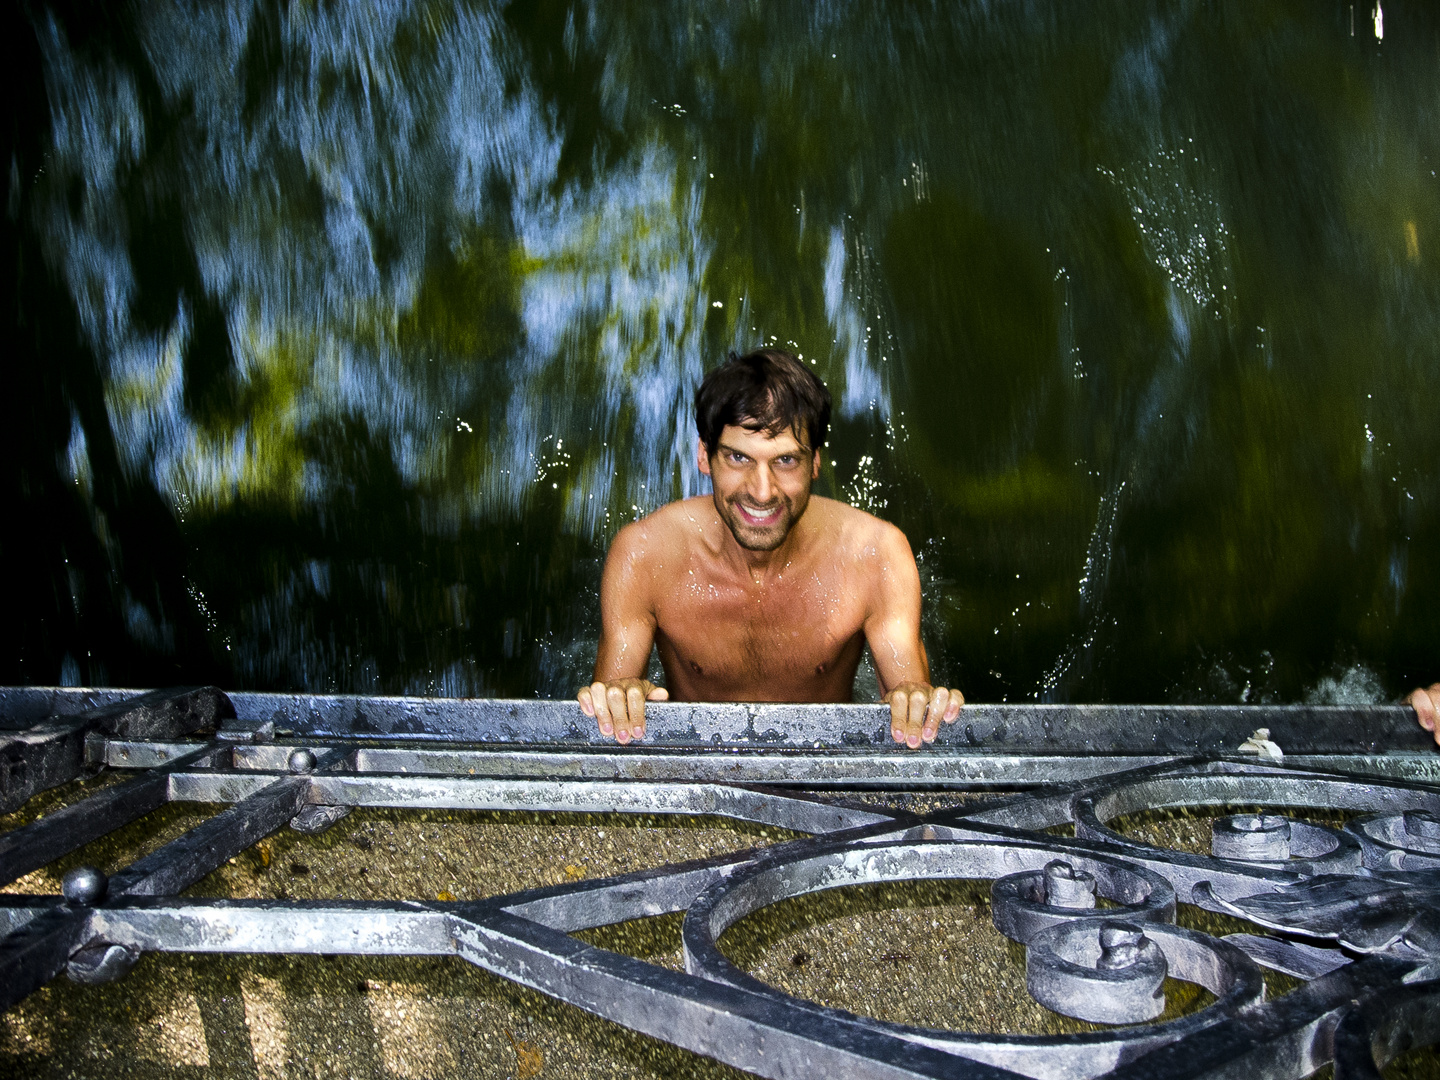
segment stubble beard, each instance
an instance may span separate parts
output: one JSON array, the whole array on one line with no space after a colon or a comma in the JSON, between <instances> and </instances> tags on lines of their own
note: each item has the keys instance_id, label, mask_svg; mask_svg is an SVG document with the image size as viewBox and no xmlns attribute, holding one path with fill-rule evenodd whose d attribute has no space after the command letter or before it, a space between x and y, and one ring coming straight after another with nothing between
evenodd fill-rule
<instances>
[{"instance_id":1,"label":"stubble beard","mask_svg":"<svg viewBox=\"0 0 1440 1080\"><path fill-rule=\"evenodd\" d=\"M758 526L749 523L740 508L741 496L733 496L723 500L716 494L714 500L717 511L739 545L748 551L767 552L776 550L785 542L804 510L803 501L800 511L796 512L793 501L788 496L779 495L769 509L779 509L779 516L773 524Z\"/></svg>"}]
</instances>

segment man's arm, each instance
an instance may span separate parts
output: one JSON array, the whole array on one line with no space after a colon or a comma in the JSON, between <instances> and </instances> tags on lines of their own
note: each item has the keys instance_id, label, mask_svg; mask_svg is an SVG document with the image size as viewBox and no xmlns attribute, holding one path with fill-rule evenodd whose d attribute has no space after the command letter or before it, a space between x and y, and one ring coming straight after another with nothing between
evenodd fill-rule
<instances>
[{"instance_id":1,"label":"man's arm","mask_svg":"<svg viewBox=\"0 0 1440 1080\"><path fill-rule=\"evenodd\" d=\"M1440 746L1440 681L1427 688L1415 689L1407 700L1414 710L1421 727L1433 733L1436 743Z\"/></svg>"},{"instance_id":2,"label":"man's arm","mask_svg":"<svg viewBox=\"0 0 1440 1080\"><path fill-rule=\"evenodd\" d=\"M892 737L913 749L935 740L940 722L954 723L965 700L959 690L931 686L928 662L920 635L921 594L918 570L906 537L894 526L884 525L877 546L879 569L864 630L877 670L883 698L891 707Z\"/></svg>"},{"instance_id":3,"label":"man's arm","mask_svg":"<svg viewBox=\"0 0 1440 1080\"><path fill-rule=\"evenodd\" d=\"M580 689L577 696L582 712L596 719L601 733L625 744L645 736L645 700L668 700L668 692L643 678L651 651L656 626L647 553L648 529L640 522L621 529L608 553L602 577L600 598L601 632L592 685Z\"/></svg>"}]
</instances>

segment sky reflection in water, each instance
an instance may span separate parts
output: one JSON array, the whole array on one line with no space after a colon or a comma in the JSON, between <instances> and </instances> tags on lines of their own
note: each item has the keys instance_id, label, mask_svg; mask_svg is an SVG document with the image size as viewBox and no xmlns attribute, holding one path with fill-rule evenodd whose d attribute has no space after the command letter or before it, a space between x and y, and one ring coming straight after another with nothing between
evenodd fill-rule
<instances>
[{"instance_id":1,"label":"sky reflection in water","mask_svg":"<svg viewBox=\"0 0 1440 1080\"><path fill-rule=\"evenodd\" d=\"M374 692L569 695L593 660L599 558L619 525L699 486L688 401L702 372L728 349L785 342L817 366L840 406L820 488L900 523L921 557L936 672L979 700L1370 700L1440 674L1440 461L1434 55L1438 25L1423 8L1387 8L1383 43L1344 12L1241 0L1226 4L808 5L791 12L706 5L270 5L141 3L103 27L44 13L35 26L48 118L30 117L10 186L21 239L57 276L21 288L36 324L79 327L77 348L30 357L43 409L26 419L20 498L49 525L7 549L33 619L4 681L136 684L213 679L227 686Z\"/></svg>"}]
</instances>

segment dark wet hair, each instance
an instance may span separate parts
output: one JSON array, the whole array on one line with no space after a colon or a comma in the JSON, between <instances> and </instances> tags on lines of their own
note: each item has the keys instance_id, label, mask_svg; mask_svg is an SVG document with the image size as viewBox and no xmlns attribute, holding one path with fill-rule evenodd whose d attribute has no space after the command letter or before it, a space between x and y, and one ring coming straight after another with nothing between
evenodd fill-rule
<instances>
[{"instance_id":1,"label":"dark wet hair","mask_svg":"<svg viewBox=\"0 0 1440 1080\"><path fill-rule=\"evenodd\" d=\"M760 431L772 438L785 431L791 431L815 452L827 438L831 407L831 396L822 382L793 354L779 348L763 348L740 357L732 351L725 362L707 374L695 395L696 427L709 455L715 454L722 431L729 424Z\"/></svg>"}]
</instances>

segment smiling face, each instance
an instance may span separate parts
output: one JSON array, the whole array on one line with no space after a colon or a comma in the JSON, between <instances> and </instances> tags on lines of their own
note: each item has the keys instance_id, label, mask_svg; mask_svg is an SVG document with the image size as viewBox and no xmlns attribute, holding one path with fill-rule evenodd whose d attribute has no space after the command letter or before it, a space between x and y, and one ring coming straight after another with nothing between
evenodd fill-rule
<instances>
[{"instance_id":1,"label":"smiling face","mask_svg":"<svg viewBox=\"0 0 1440 1080\"><path fill-rule=\"evenodd\" d=\"M699 469L712 478L715 508L740 546L751 551L766 552L778 549L806 509L812 483L819 473L819 457L789 430L774 437L742 426L728 425L722 431L713 457L701 443L699 451Z\"/></svg>"}]
</instances>

